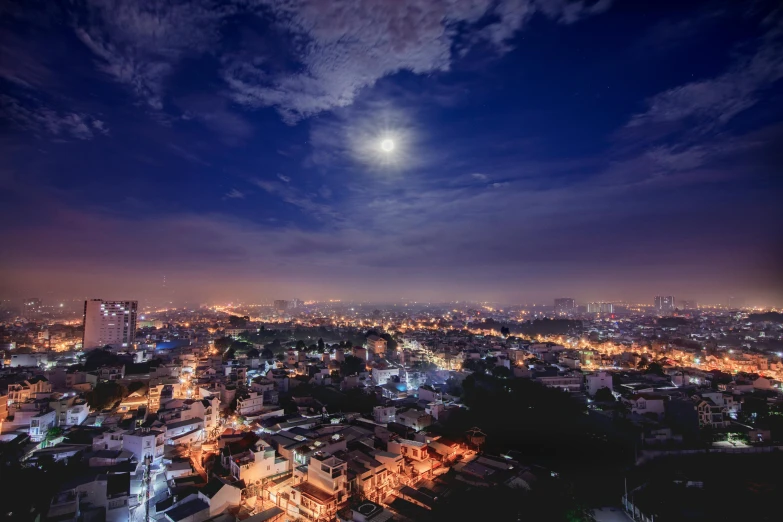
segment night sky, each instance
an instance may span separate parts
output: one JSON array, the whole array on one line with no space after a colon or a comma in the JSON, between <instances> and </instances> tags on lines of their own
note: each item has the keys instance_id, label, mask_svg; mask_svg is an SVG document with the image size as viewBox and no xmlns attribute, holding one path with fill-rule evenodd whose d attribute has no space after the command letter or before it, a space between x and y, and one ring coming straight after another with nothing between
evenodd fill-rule
<instances>
[{"instance_id":1,"label":"night sky","mask_svg":"<svg viewBox=\"0 0 783 522\"><path fill-rule=\"evenodd\" d=\"M531 304L566 295L585 300L651 301L657 293L716 303L738 294L752 304L779 304L783 291L783 175L783 11L777 2L671 2L532 0L236 0L232 2L155 0L0 0L0 217L2 224L0 295L15 297L66 295L145 300L160 294L164 275L168 290L181 299L262 301L277 298L391 300L473 299Z\"/></svg>"}]
</instances>

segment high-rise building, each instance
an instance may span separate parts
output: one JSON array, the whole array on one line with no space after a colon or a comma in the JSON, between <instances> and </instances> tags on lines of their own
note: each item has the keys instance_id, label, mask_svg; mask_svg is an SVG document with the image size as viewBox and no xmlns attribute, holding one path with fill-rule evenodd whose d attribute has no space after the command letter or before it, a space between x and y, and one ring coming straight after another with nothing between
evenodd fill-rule
<instances>
[{"instance_id":1,"label":"high-rise building","mask_svg":"<svg viewBox=\"0 0 783 522\"><path fill-rule=\"evenodd\" d=\"M694 300L681 300L679 306L680 310L697 310L698 308L697 302Z\"/></svg>"},{"instance_id":2,"label":"high-rise building","mask_svg":"<svg viewBox=\"0 0 783 522\"><path fill-rule=\"evenodd\" d=\"M745 300L742 298L733 296L729 298L729 308L732 309L740 309L745 307Z\"/></svg>"},{"instance_id":3,"label":"high-rise building","mask_svg":"<svg viewBox=\"0 0 783 522\"><path fill-rule=\"evenodd\" d=\"M554 301L554 309L556 314L566 314L573 313L576 309L576 304L574 298L556 298Z\"/></svg>"},{"instance_id":4,"label":"high-rise building","mask_svg":"<svg viewBox=\"0 0 783 522\"><path fill-rule=\"evenodd\" d=\"M301 308L304 304L302 300L295 298L291 300L290 300L287 306L291 309L296 309Z\"/></svg>"},{"instance_id":5,"label":"high-rise building","mask_svg":"<svg viewBox=\"0 0 783 522\"><path fill-rule=\"evenodd\" d=\"M588 313L614 313L614 307L613 303L601 302L593 302L588 304L587 309Z\"/></svg>"},{"instance_id":6,"label":"high-rise building","mask_svg":"<svg viewBox=\"0 0 783 522\"><path fill-rule=\"evenodd\" d=\"M655 305L655 309L661 311L673 311L675 308L675 300L674 296L656 296L654 301Z\"/></svg>"},{"instance_id":7,"label":"high-rise building","mask_svg":"<svg viewBox=\"0 0 783 522\"><path fill-rule=\"evenodd\" d=\"M274 303L274 307L276 311L280 313L285 312L288 308L290 303L286 300L275 300Z\"/></svg>"},{"instance_id":8,"label":"high-rise building","mask_svg":"<svg viewBox=\"0 0 783 522\"><path fill-rule=\"evenodd\" d=\"M22 311L25 318L29 320L38 318L40 316L42 309L42 300L38 298L27 298L23 303Z\"/></svg>"},{"instance_id":9,"label":"high-rise building","mask_svg":"<svg viewBox=\"0 0 783 522\"><path fill-rule=\"evenodd\" d=\"M108 345L115 347L128 347L135 339L138 301L105 301L101 299L92 299L85 302L84 313L84 326L83 349L99 348Z\"/></svg>"}]
</instances>

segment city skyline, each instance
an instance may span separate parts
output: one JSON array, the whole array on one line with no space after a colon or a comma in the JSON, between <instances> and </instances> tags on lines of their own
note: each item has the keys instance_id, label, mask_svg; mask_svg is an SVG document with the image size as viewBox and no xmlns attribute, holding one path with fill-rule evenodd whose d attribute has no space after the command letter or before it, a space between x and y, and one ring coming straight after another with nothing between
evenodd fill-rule
<instances>
[{"instance_id":1,"label":"city skyline","mask_svg":"<svg viewBox=\"0 0 783 522\"><path fill-rule=\"evenodd\" d=\"M678 295L714 304L736 294L761 307L783 304L780 154L782 60L781 12L776 2L760 1L751 10L738 3L710 1L650 6L621 2L364 1L355 17L350 2L205 1L175 2L87 0L83 2L3 2L0 125L0 218L5 225L0 295L16 299L48 293L84 296L153 296L172 291L182 300L246 300L299 294L309 299L546 301L559 294L587 301L646 300L655 295Z\"/></svg>"}]
</instances>

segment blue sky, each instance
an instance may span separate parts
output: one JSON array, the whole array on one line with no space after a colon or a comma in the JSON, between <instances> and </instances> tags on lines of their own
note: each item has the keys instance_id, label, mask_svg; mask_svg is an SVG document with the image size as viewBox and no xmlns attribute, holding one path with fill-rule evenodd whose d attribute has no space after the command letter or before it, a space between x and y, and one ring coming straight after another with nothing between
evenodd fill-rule
<instances>
[{"instance_id":1,"label":"blue sky","mask_svg":"<svg viewBox=\"0 0 783 522\"><path fill-rule=\"evenodd\" d=\"M661 292L715 303L735 294L766 304L781 298L781 214L783 14L775 2L662 2L534 0L387 0L333 1L306 0L164 1L150 0L4 1L0 2L0 173L4 271L0 292L11 295L157 294L163 274L182 299L344 298L382 301L398 299L479 299L534 303L567 294L581 300L646 300ZM385 138L395 142L391 154L379 148Z\"/></svg>"}]
</instances>

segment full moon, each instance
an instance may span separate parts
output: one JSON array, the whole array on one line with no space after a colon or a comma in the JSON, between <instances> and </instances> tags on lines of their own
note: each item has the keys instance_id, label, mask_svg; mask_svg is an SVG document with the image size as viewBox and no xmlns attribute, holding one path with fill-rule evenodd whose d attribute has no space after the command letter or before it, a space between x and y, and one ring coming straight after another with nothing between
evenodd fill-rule
<instances>
[{"instance_id":1,"label":"full moon","mask_svg":"<svg viewBox=\"0 0 783 522\"><path fill-rule=\"evenodd\" d=\"M384 139L381 143L381 149L385 152L390 152L394 149L395 145L394 143L395 142L390 139Z\"/></svg>"}]
</instances>

